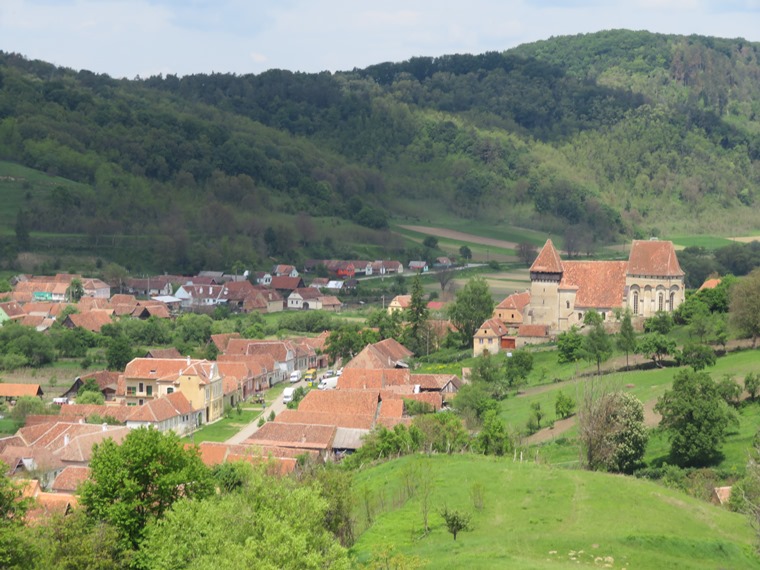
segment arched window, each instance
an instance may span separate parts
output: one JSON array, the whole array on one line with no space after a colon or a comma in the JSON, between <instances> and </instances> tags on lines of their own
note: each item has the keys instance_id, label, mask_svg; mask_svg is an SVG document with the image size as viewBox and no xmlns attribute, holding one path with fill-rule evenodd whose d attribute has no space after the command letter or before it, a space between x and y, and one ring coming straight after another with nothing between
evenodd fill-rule
<instances>
[{"instance_id":1,"label":"arched window","mask_svg":"<svg viewBox=\"0 0 760 570\"><path fill-rule=\"evenodd\" d=\"M676 293L672 292L670 294L670 304L669 309L671 312L674 311L675 299L675 294Z\"/></svg>"},{"instance_id":2,"label":"arched window","mask_svg":"<svg viewBox=\"0 0 760 570\"><path fill-rule=\"evenodd\" d=\"M578 314L578 319L580 322L583 318L583 315L580 311Z\"/></svg>"},{"instance_id":3,"label":"arched window","mask_svg":"<svg viewBox=\"0 0 760 570\"><path fill-rule=\"evenodd\" d=\"M638 292L634 292L633 295L633 313L638 315L639 311L639 297Z\"/></svg>"},{"instance_id":4,"label":"arched window","mask_svg":"<svg viewBox=\"0 0 760 570\"><path fill-rule=\"evenodd\" d=\"M570 304L569 300L567 301L566 302L566 308L568 309L570 308Z\"/></svg>"},{"instance_id":5,"label":"arched window","mask_svg":"<svg viewBox=\"0 0 760 570\"><path fill-rule=\"evenodd\" d=\"M658 296L658 311L663 311L664 307L664 297L663 293L659 293Z\"/></svg>"}]
</instances>

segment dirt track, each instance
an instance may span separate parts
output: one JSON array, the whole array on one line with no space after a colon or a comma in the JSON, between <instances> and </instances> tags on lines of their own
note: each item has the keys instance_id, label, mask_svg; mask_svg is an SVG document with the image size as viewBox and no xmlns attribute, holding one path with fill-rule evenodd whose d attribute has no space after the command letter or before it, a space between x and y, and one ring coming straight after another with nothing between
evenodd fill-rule
<instances>
[{"instance_id":1,"label":"dirt track","mask_svg":"<svg viewBox=\"0 0 760 570\"><path fill-rule=\"evenodd\" d=\"M490 246L508 249L515 249L518 244L513 242L478 236L457 231L440 228L435 228L422 226L402 225L401 227L408 230L439 237Z\"/></svg>"}]
</instances>

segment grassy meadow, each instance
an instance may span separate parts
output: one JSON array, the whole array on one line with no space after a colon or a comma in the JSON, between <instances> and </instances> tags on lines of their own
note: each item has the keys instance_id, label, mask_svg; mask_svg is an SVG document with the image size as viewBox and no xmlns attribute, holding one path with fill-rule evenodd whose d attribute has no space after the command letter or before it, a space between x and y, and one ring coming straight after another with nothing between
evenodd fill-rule
<instances>
[{"instance_id":1,"label":"grassy meadow","mask_svg":"<svg viewBox=\"0 0 760 570\"><path fill-rule=\"evenodd\" d=\"M673 568L760 568L760 561L754 553L755 536L745 517L647 481L607 474L562 469L504 458L463 455L426 457L417 455L391 461L358 473L354 482L357 490L356 518L366 525L368 510L372 521L351 550L358 564L390 552L417 558L428 568L499 568L546 569L589 567L652 569ZM443 506L472 513L471 531L460 533L454 542L437 510ZM421 509L426 485L429 483L429 534L424 536Z\"/></svg>"}]
</instances>

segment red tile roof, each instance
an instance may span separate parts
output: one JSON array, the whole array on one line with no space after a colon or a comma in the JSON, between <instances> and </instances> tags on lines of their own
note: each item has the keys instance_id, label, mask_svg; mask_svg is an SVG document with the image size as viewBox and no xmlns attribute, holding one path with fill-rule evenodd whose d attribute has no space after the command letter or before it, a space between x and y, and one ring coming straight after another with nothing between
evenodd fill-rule
<instances>
[{"instance_id":1,"label":"red tile roof","mask_svg":"<svg viewBox=\"0 0 760 570\"><path fill-rule=\"evenodd\" d=\"M147 401L144 405L130 408L132 412L128 417L126 421L138 422L157 423L165 421L172 418L190 414L194 411L191 404L182 392L177 391L162 397Z\"/></svg>"},{"instance_id":2,"label":"red tile roof","mask_svg":"<svg viewBox=\"0 0 760 570\"><path fill-rule=\"evenodd\" d=\"M396 367L397 363L405 361L414 354L394 339L386 339L384 340L367 346L348 363L344 367L344 369L349 368L384 368L391 369Z\"/></svg>"},{"instance_id":3,"label":"red tile roof","mask_svg":"<svg viewBox=\"0 0 760 570\"><path fill-rule=\"evenodd\" d=\"M548 327L545 325L525 324L518 327L518 336L523 337L548 337Z\"/></svg>"},{"instance_id":4,"label":"red tile roof","mask_svg":"<svg viewBox=\"0 0 760 570\"><path fill-rule=\"evenodd\" d=\"M524 292L511 294L496 306L496 309L500 309L522 311L529 302L531 295L529 290Z\"/></svg>"},{"instance_id":5,"label":"red tile roof","mask_svg":"<svg viewBox=\"0 0 760 570\"><path fill-rule=\"evenodd\" d=\"M74 327L80 327L93 332L99 332L104 325L113 323L109 313L98 310L92 310L87 312L70 314L66 320L71 322Z\"/></svg>"},{"instance_id":6,"label":"red tile roof","mask_svg":"<svg viewBox=\"0 0 760 570\"><path fill-rule=\"evenodd\" d=\"M245 443L253 445L284 447L304 449L326 450L331 448L336 430L336 426L327 426L296 424L289 424L281 422L267 422L250 438Z\"/></svg>"},{"instance_id":7,"label":"red tile roof","mask_svg":"<svg viewBox=\"0 0 760 570\"><path fill-rule=\"evenodd\" d=\"M387 386L396 385L410 384L410 371L407 369L375 369L353 368L345 368L338 380L337 387L341 390L378 390Z\"/></svg>"},{"instance_id":8,"label":"red tile roof","mask_svg":"<svg viewBox=\"0 0 760 570\"><path fill-rule=\"evenodd\" d=\"M19 303L14 301L10 301L8 302L0 303L0 307L10 319L20 318L26 315L26 313Z\"/></svg>"},{"instance_id":9,"label":"red tile roof","mask_svg":"<svg viewBox=\"0 0 760 570\"><path fill-rule=\"evenodd\" d=\"M669 241L649 240L634 240L631 246L627 271L629 275L652 276L682 277L684 273L680 267L673 244Z\"/></svg>"},{"instance_id":10,"label":"red tile roof","mask_svg":"<svg viewBox=\"0 0 760 570\"><path fill-rule=\"evenodd\" d=\"M133 412L133 408L123 405L107 405L85 404L63 404L60 408L60 414L59 416L62 421L77 421L81 418L85 419L93 415L97 415L102 418L109 416L121 423L125 423L128 416Z\"/></svg>"},{"instance_id":11,"label":"red tile roof","mask_svg":"<svg viewBox=\"0 0 760 570\"><path fill-rule=\"evenodd\" d=\"M102 390L109 386L115 386L118 381L119 373L112 371L102 370L83 375L79 378L83 381L92 378L96 381L100 389Z\"/></svg>"},{"instance_id":12,"label":"red tile roof","mask_svg":"<svg viewBox=\"0 0 760 570\"><path fill-rule=\"evenodd\" d=\"M234 332L236 333L229 333L211 334L211 340L216 346L221 353L226 351L229 340L233 338L239 339L241 334Z\"/></svg>"},{"instance_id":13,"label":"red tile roof","mask_svg":"<svg viewBox=\"0 0 760 570\"><path fill-rule=\"evenodd\" d=\"M721 282L722 280L719 278L711 278L707 280L699 287L699 291L707 289L713 289L718 286Z\"/></svg>"},{"instance_id":14,"label":"red tile roof","mask_svg":"<svg viewBox=\"0 0 760 570\"><path fill-rule=\"evenodd\" d=\"M150 349L146 355L146 358L175 359L179 359L184 357L183 356L176 347L170 347L172 348L158 349Z\"/></svg>"},{"instance_id":15,"label":"red tile roof","mask_svg":"<svg viewBox=\"0 0 760 570\"><path fill-rule=\"evenodd\" d=\"M0 383L0 397L15 398L23 396L39 396L44 395L39 384L29 384L7 383Z\"/></svg>"},{"instance_id":16,"label":"red tile roof","mask_svg":"<svg viewBox=\"0 0 760 570\"><path fill-rule=\"evenodd\" d=\"M62 492L75 493L80 484L88 479L91 471L89 467L73 465L67 465L55 479L51 487L53 491Z\"/></svg>"},{"instance_id":17,"label":"red tile roof","mask_svg":"<svg viewBox=\"0 0 760 570\"><path fill-rule=\"evenodd\" d=\"M625 287L627 262L622 261L565 261L563 265L563 274L558 289L577 289L574 306L578 308L586 308L609 309L622 306Z\"/></svg>"},{"instance_id":18,"label":"red tile roof","mask_svg":"<svg viewBox=\"0 0 760 570\"><path fill-rule=\"evenodd\" d=\"M215 363L204 360L182 358L178 359L137 358L128 363L123 375L128 379L137 379L170 380L181 375L199 376L202 383L212 381L212 369Z\"/></svg>"},{"instance_id":19,"label":"red tile roof","mask_svg":"<svg viewBox=\"0 0 760 570\"><path fill-rule=\"evenodd\" d=\"M478 329L474 335L478 337L485 336L490 336L501 337L507 334L508 330L505 324L499 318L492 318L485 321Z\"/></svg>"},{"instance_id":20,"label":"red tile roof","mask_svg":"<svg viewBox=\"0 0 760 570\"><path fill-rule=\"evenodd\" d=\"M541 251L529 269L531 273L561 273L563 265L559 255L553 244L551 239L547 239L547 240Z\"/></svg>"},{"instance_id":21,"label":"red tile roof","mask_svg":"<svg viewBox=\"0 0 760 570\"><path fill-rule=\"evenodd\" d=\"M338 414L323 412L296 410L289 410L287 409L276 416L275 422L333 426L356 429L371 429L374 423L374 415L358 414Z\"/></svg>"},{"instance_id":22,"label":"red tile roof","mask_svg":"<svg viewBox=\"0 0 760 570\"><path fill-rule=\"evenodd\" d=\"M305 411L323 412L333 414L344 414L375 415L379 399L379 394L377 390L369 391L347 390L327 390L323 391L311 390L300 403L298 410Z\"/></svg>"}]
</instances>

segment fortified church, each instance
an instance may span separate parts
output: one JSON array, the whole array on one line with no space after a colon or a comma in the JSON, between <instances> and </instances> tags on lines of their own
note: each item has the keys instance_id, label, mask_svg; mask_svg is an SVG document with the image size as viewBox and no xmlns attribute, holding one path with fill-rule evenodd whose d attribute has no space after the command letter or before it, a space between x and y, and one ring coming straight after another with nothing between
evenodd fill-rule
<instances>
[{"instance_id":1,"label":"fortified church","mask_svg":"<svg viewBox=\"0 0 760 570\"><path fill-rule=\"evenodd\" d=\"M529 302L522 311L524 324L543 325L553 332L569 330L573 325L582 325L585 312L593 310L600 313L605 320L613 318L615 311L628 308L635 317L649 317L660 311L672 312L685 300L684 273L680 268L672 242L653 239L648 241L633 240L628 261L562 261L550 238L530 268L531 285Z\"/></svg>"}]
</instances>

